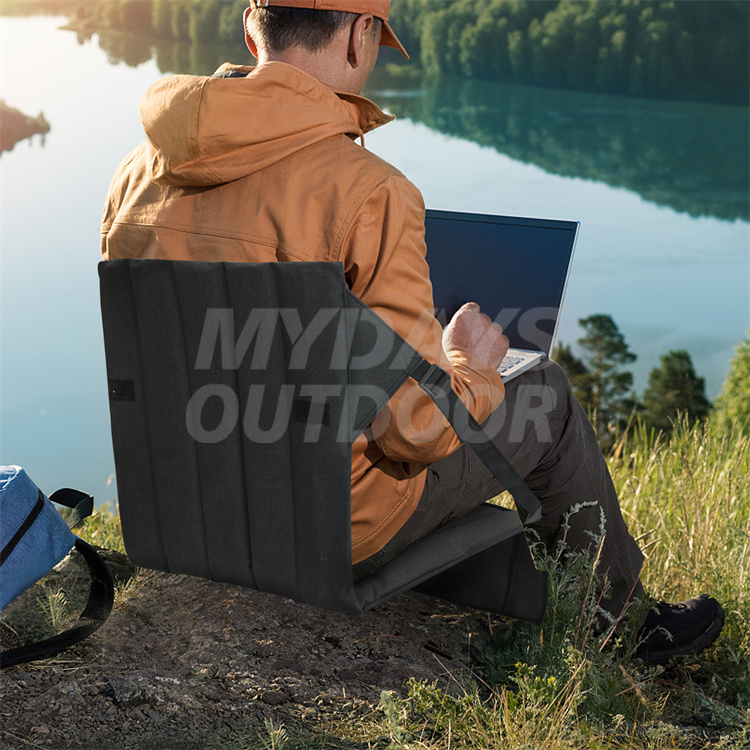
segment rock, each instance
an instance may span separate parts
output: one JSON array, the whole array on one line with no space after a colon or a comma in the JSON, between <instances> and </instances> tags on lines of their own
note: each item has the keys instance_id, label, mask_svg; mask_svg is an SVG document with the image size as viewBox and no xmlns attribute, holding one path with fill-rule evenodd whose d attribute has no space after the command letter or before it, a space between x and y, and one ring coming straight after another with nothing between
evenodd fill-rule
<instances>
[{"instance_id":1,"label":"rock","mask_svg":"<svg viewBox=\"0 0 750 750\"><path fill-rule=\"evenodd\" d=\"M289 695L282 691L272 690L264 691L260 696L260 700L269 705L280 705L290 701Z\"/></svg>"}]
</instances>

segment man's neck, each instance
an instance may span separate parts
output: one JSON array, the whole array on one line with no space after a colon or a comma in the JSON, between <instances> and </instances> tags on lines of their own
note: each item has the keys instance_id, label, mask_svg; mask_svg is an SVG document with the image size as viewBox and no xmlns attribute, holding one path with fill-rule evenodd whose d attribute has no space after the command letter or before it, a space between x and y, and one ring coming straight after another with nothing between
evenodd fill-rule
<instances>
[{"instance_id":1,"label":"man's neck","mask_svg":"<svg viewBox=\"0 0 750 750\"><path fill-rule=\"evenodd\" d=\"M282 62L293 66L335 91L345 92L346 83L342 81L342 77L337 67L331 63L331 54L315 54L298 47L293 47L278 53L262 53L258 61L258 67L270 62Z\"/></svg>"}]
</instances>

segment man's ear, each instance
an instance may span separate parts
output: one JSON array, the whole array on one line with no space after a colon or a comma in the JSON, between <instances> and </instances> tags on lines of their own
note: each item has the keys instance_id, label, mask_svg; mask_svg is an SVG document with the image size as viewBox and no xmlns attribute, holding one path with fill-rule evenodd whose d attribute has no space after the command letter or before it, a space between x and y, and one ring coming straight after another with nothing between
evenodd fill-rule
<instances>
[{"instance_id":1,"label":"man's ear","mask_svg":"<svg viewBox=\"0 0 750 750\"><path fill-rule=\"evenodd\" d=\"M258 52L257 47L248 30L248 22L250 14L254 8L249 7L245 9L243 16L243 26L245 34L245 39L246 45L253 56L258 60Z\"/></svg>"},{"instance_id":2,"label":"man's ear","mask_svg":"<svg viewBox=\"0 0 750 750\"><path fill-rule=\"evenodd\" d=\"M375 21L373 14L369 13L364 13L359 15L350 28L348 51L348 62L352 68L357 68L361 63L364 50L372 34Z\"/></svg>"}]
</instances>

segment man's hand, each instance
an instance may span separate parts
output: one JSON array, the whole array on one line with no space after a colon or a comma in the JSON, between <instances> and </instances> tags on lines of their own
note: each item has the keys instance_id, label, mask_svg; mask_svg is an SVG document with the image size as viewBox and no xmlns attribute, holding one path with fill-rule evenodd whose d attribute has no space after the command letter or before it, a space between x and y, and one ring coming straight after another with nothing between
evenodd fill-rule
<instances>
[{"instance_id":1,"label":"man's hand","mask_svg":"<svg viewBox=\"0 0 750 750\"><path fill-rule=\"evenodd\" d=\"M479 305L470 302L463 305L455 314L444 330L442 339L443 347L446 352L453 349L463 351L477 358L487 365L496 369L501 363L509 348L509 341L503 333L500 325L491 321L488 315L481 313Z\"/></svg>"}]
</instances>

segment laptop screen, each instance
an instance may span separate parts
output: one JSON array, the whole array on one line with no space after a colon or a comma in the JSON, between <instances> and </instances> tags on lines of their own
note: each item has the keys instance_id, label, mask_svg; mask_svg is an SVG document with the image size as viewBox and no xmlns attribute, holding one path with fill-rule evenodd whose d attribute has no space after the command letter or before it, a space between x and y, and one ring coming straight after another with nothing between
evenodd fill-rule
<instances>
[{"instance_id":1,"label":"laptop screen","mask_svg":"<svg viewBox=\"0 0 750 750\"><path fill-rule=\"evenodd\" d=\"M428 210L426 218L427 257L438 319L445 325L460 306L469 301L479 303L481 310L502 326L512 348L527 349L551 354L578 229L579 222L523 218Z\"/></svg>"}]
</instances>

